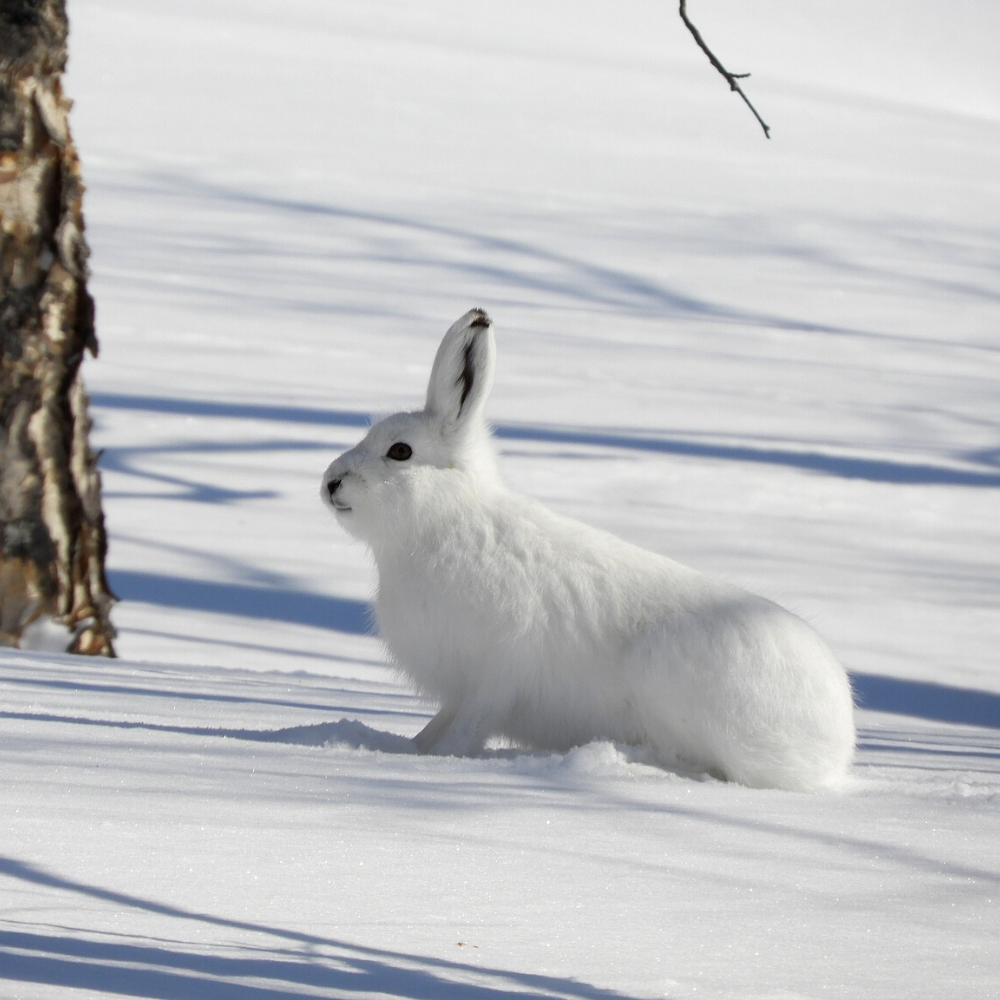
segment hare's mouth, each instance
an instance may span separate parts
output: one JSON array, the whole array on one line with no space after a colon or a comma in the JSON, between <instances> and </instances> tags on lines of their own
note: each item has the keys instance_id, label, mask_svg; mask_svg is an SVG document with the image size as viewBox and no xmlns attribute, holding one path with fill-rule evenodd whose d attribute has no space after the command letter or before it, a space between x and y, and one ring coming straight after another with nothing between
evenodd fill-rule
<instances>
[{"instance_id":1,"label":"hare's mouth","mask_svg":"<svg viewBox=\"0 0 1000 1000\"><path fill-rule=\"evenodd\" d=\"M337 512L349 512L353 509L351 507L345 504L334 501L333 500L332 505Z\"/></svg>"}]
</instances>

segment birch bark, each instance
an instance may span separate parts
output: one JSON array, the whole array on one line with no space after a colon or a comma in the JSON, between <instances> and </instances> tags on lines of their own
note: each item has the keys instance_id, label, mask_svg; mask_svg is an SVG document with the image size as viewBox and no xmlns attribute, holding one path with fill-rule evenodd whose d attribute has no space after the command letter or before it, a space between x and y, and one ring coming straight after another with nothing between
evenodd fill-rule
<instances>
[{"instance_id":1,"label":"birch bark","mask_svg":"<svg viewBox=\"0 0 1000 1000\"><path fill-rule=\"evenodd\" d=\"M65 632L67 648L75 652L113 656L114 632L109 615L113 599L105 577L104 565L107 546L96 457L89 447L88 401L79 369L86 349L97 356L93 302L87 288L88 267L82 208L83 185L68 122L70 102L63 94L61 80L66 61L67 24L65 0L0 0L0 645L26 645L42 624Z\"/></svg>"}]
</instances>

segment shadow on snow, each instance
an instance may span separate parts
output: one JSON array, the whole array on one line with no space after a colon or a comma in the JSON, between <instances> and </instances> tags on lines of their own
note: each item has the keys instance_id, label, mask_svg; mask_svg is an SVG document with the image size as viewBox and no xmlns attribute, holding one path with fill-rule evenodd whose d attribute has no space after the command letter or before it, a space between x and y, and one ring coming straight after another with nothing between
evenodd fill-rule
<instances>
[{"instance_id":1,"label":"shadow on snow","mask_svg":"<svg viewBox=\"0 0 1000 1000\"><path fill-rule=\"evenodd\" d=\"M682 439L592 430L500 424L494 430L499 439L575 444L785 466L844 478L900 484L1000 487L1000 474L924 464L912 464L775 448L715 444ZM128 570L111 571L111 584L122 598L163 606L290 622L362 635L371 633L371 612L366 602L281 588L185 579ZM852 676L860 706L871 710L918 717L936 721L1000 728L1000 695L930 683L859 673ZM186 415L364 428L370 424L370 415L361 412L315 408L231 403L100 393L92 396L95 407ZM287 447L312 447L309 442L288 442Z\"/></svg>"},{"instance_id":2,"label":"shadow on snow","mask_svg":"<svg viewBox=\"0 0 1000 1000\"><path fill-rule=\"evenodd\" d=\"M373 633L371 607L363 601L280 588L211 582L125 570L109 572L110 583L120 598L162 606L287 622L360 635ZM863 673L853 673L852 680L859 707L876 711L922 718L935 721L1000 729L1000 694L927 682Z\"/></svg>"},{"instance_id":3,"label":"shadow on snow","mask_svg":"<svg viewBox=\"0 0 1000 1000\"><path fill-rule=\"evenodd\" d=\"M0 718L15 721L64 724L68 725L168 733L190 736L201 736L264 743L273 743L303 746L340 746L396 754L413 755L419 752L411 739L389 732L375 729L355 720L344 718L336 722L325 722L273 730L227 729L215 727L178 726L157 723L67 716L47 713L0 711Z\"/></svg>"},{"instance_id":4,"label":"shadow on snow","mask_svg":"<svg viewBox=\"0 0 1000 1000\"><path fill-rule=\"evenodd\" d=\"M363 601L283 588L213 582L127 570L109 570L108 576L111 587L121 599L180 609L202 611L305 625L359 635L372 634L370 605Z\"/></svg>"},{"instance_id":5,"label":"shadow on snow","mask_svg":"<svg viewBox=\"0 0 1000 1000\"><path fill-rule=\"evenodd\" d=\"M0 876L43 888L74 894L131 910L276 938L281 944L251 957L230 957L184 950L174 942L152 945L0 929L0 981L33 983L159 1000L185 1000L209 996L223 1000L277 1000L314 997L317 989L353 996L385 995L416 1000L501 1000L508 997L577 1000L626 1000L623 994L564 978L522 973L361 946L334 939L196 912L64 878L13 858L0 856ZM240 978L255 980L255 984L232 982Z\"/></svg>"},{"instance_id":6,"label":"shadow on snow","mask_svg":"<svg viewBox=\"0 0 1000 1000\"><path fill-rule=\"evenodd\" d=\"M545 442L668 454L680 456L781 466L843 478L890 484L941 485L1000 488L1000 472L971 470L927 463L911 463L786 448L720 444L652 434L623 433L619 431L500 423L492 428L498 440ZM240 404L96 392L91 400L95 407L205 417L254 420L325 426L369 427L372 419L368 413L317 408ZM286 446L307 449L317 447L308 442L294 442Z\"/></svg>"},{"instance_id":7,"label":"shadow on snow","mask_svg":"<svg viewBox=\"0 0 1000 1000\"><path fill-rule=\"evenodd\" d=\"M851 678L858 706L864 709L949 723L1000 729L1000 695L977 690L960 688L934 683L854 672Z\"/></svg>"}]
</instances>

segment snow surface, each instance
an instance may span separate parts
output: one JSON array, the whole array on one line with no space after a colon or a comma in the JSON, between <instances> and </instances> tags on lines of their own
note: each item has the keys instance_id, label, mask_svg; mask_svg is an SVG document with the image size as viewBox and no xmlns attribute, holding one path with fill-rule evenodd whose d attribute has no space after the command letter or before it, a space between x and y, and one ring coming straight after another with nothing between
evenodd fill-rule
<instances>
[{"instance_id":1,"label":"snow surface","mask_svg":"<svg viewBox=\"0 0 1000 1000\"><path fill-rule=\"evenodd\" d=\"M685 35L672 2L538 0L534 3L73 0L69 89L83 165L102 358L86 365L104 474L120 661L0 650L0 997L131 997L245 1000L303 997L501 998L984 998L1000 996L1000 363L1000 8L990 0L692 2L690 14L731 70L754 70L746 90L774 131L770 141ZM317 502L320 472L381 411L420 404L435 346L448 323L475 304L495 318L500 356L490 407L508 480L558 509L773 597L815 622L853 674L861 702L859 758L847 791L813 796L752 790L658 771L637 750L596 743L559 756L497 748L478 760L415 757L408 741L434 711L397 683L367 625L370 567Z\"/></svg>"}]
</instances>

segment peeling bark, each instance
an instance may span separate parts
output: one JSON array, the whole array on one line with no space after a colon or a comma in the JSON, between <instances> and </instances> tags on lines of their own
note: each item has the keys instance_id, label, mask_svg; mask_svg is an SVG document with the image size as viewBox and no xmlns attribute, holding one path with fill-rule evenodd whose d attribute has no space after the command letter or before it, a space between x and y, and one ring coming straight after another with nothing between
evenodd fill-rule
<instances>
[{"instance_id":1,"label":"peeling bark","mask_svg":"<svg viewBox=\"0 0 1000 1000\"><path fill-rule=\"evenodd\" d=\"M112 656L114 631L108 616L114 599L104 575L106 544L97 461L88 444L90 421L80 367L86 349L97 356L93 302L87 290L87 256L82 209L83 188L78 157L70 135L68 117L71 102L62 94L61 77L66 61L67 22L64 0L0 0L0 645L18 645L26 627L46 616L66 627L71 651Z\"/></svg>"}]
</instances>

